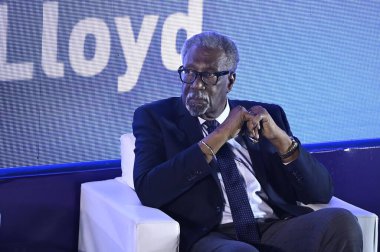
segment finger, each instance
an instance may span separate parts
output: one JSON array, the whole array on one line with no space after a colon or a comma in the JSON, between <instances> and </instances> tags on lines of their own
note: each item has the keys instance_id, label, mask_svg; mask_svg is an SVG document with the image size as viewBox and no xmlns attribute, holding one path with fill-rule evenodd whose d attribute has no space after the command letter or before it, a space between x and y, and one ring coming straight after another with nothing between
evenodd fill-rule
<instances>
[{"instance_id":1,"label":"finger","mask_svg":"<svg viewBox=\"0 0 380 252\"><path fill-rule=\"evenodd\" d=\"M259 135L259 131L258 127L255 127L253 130L253 138L257 140L258 140L260 136Z\"/></svg>"},{"instance_id":2,"label":"finger","mask_svg":"<svg viewBox=\"0 0 380 252\"><path fill-rule=\"evenodd\" d=\"M261 123L260 123L262 119L262 116L259 116L259 117L256 128L257 128L258 131L261 130Z\"/></svg>"},{"instance_id":3,"label":"finger","mask_svg":"<svg viewBox=\"0 0 380 252\"><path fill-rule=\"evenodd\" d=\"M263 114L254 112L255 111L249 111L249 115L250 115L249 119L252 123L254 128L257 127L259 131L261 128L261 120L263 120Z\"/></svg>"},{"instance_id":4,"label":"finger","mask_svg":"<svg viewBox=\"0 0 380 252\"><path fill-rule=\"evenodd\" d=\"M251 113L256 115L259 116L259 121L264 122L268 122L269 120L270 115L269 114L266 109L260 106L255 106L250 109Z\"/></svg>"},{"instance_id":5,"label":"finger","mask_svg":"<svg viewBox=\"0 0 380 252\"><path fill-rule=\"evenodd\" d=\"M244 107L239 105L239 106L236 107L238 110L244 112L242 113L247 113L247 111Z\"/></svg>"},{"instance_id":6,"label":"finger","mask_svg":"<svg viewBox=\"0 0 380 252\"><path fill-rule=\"evenodd\" d=\"M255 118L256 116L249 113L247 113L246 120L246 126L245 133L248 137L253 143L258 143L259 141L260 136L259 135L259 130L257 127L258 124Z\"/></svg>"},{"instance_id":7,"label":"finger","mask_svg":"<svg viewBox=\"0 0 380 252\"><path fill-rule=\"evenodd\" d=\"M248 121L246 121L245 125L245 129L244 129L248 134L251 130L252 132L253 127L252 122Z\"/></svg>"}]
</instances>

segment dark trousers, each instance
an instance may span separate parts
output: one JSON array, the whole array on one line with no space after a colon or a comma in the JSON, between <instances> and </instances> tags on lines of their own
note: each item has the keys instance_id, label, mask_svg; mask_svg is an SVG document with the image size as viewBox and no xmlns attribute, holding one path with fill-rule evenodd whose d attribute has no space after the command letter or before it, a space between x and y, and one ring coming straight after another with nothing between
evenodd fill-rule
<instances>
[{"instance_id":1,"label":"dark trousers","mask_svg":"<svg viewBox=\"0 0 380 252\"><path fill-rule=\"evenodd\" d=\"M265 222L259 222L259 226L261 233L261 243L253 245L236 240L235 231L233 225L222 225L193 245L191 252L249 252L323 252L361 252L363 246L362 233L356 217L347 210L338 208L326 208L304 215L284 220L276 220Z\"/></svg>"}]
</instances>

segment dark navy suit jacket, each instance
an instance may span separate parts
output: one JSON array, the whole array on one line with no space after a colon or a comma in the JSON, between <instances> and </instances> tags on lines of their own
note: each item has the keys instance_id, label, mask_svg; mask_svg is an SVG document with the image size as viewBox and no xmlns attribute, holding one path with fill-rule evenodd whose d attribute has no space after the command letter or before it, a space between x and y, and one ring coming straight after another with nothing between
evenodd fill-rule
<instances>
[{"instance_id":1,"label":"dark navy suit jacket","mask_svg":"<svg viewBox=\"0 0 380 252\"><path fill-rule=\"evenodd\" d=\"M133 123L133 132L136 138L134 173L134 186L137 194L144 205L160 209L180 223L180 251L188 251L194 243L209 232L220 223L224 206L224 200L213 161L208 165L198 143L203 137L201 127L198 118L190 115L179 97L165 99L142 106L135 111ZM300 146L300 155L296 160L286 166L282 163L273 146L265 139L260 139L259 144L253 144L249 139L245 139L246 144L254 167L255 175L268 196L266 200L280 218L295 216L310 212L309 208L298 206L296 202L309 203L326 203L332 198L332 191L331 178L327 170ZM255 105L261 105L268 111L278 126L291 135L290 128L284 112L280 106L276 105L247 101L229 100L231 108L240 105L248 109Z\"/></svg>"}]
</instances>

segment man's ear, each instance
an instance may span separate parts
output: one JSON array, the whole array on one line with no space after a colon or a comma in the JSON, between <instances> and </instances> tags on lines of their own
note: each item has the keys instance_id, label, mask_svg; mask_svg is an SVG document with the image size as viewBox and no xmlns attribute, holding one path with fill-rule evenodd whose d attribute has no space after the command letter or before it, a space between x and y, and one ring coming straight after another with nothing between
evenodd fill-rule
<instances>
[{"instance_id":1,"label":"man's ear","mask_svg":"<svg viewBox=\"0 0 380 252\"><path fill-rule=\"evenodd\" d=\"M227 85L228 91L229 92L231 91L233 86L236 79L236 73L231 73L233 74L230 74L228 78L229 80L228 87Z\"/></svg>"}]
</instances>

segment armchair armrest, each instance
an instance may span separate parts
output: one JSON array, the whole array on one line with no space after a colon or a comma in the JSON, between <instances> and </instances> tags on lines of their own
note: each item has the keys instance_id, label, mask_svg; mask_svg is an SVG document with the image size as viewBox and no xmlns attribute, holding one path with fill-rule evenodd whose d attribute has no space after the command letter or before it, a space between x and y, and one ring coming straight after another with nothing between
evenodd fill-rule
<instances>
[{"instance_id":1,"label":"armchair armrest","mask_svg":"<svg viewBox=\"0 0 380 252\"><path fill-rule=\"evenodd\" d=\"M80 220L79 241L79 251L128 251L132 252L139 251L177 251L179 240L179 224L160 210L148 207L142 206L135 192L128 185L121 182L117 179L84 183L81 187Z\"/></svg>"},{"instance_id":2,"label":"armchair armrest","mask_svg":"<svg viewBox=\"0 0 380 252\"><path fill-rule=\"evenodd\" d=\"M314 210L318 210L324 208L336 207L337 208L343 208L348 210L354 215L358 218L358 221L363 233L363 252L377 252L378 242L378 216L375 214L355 206L335 197L334 196L328 204L312 204L306 205Z\"/></svg>"}]
</instances>

